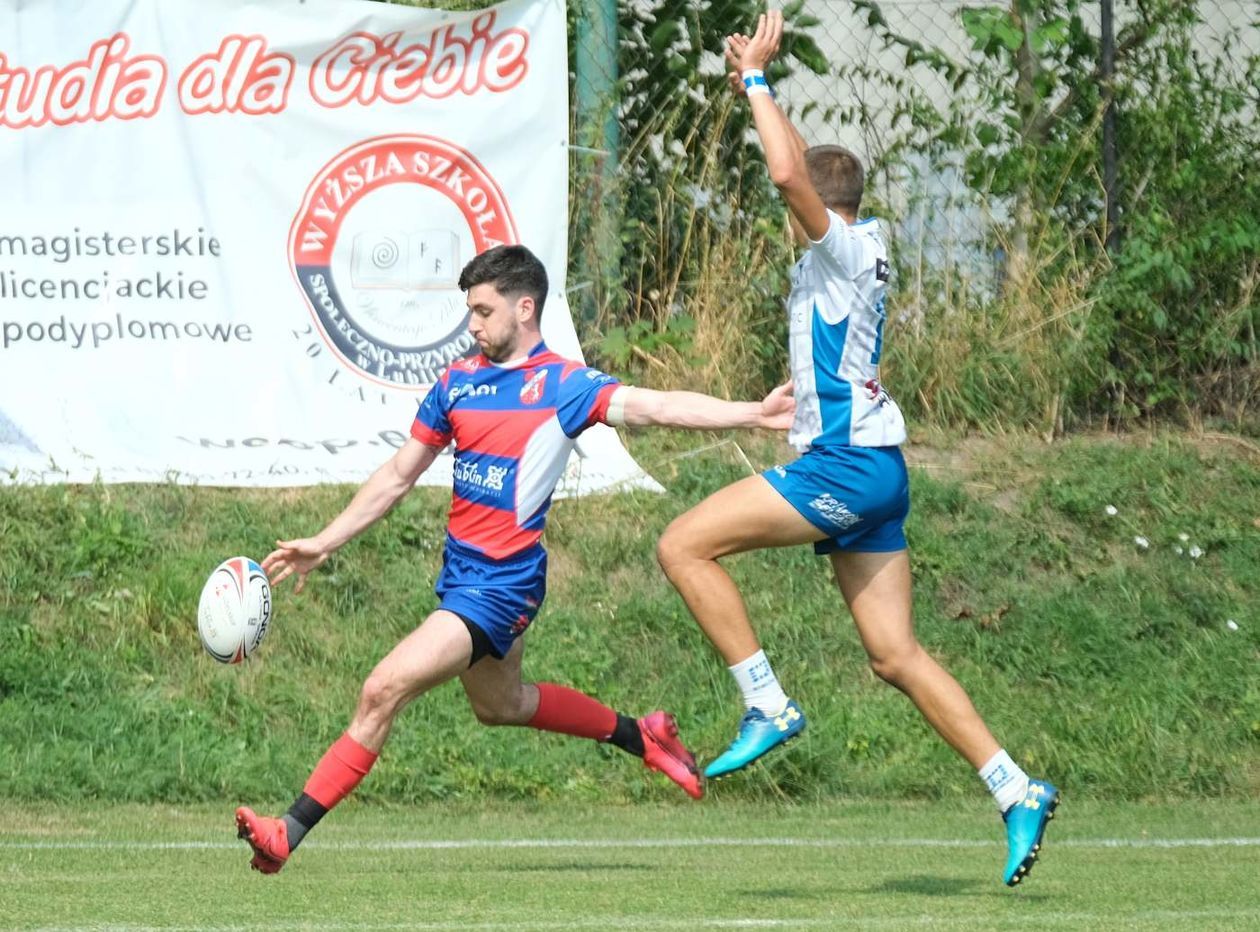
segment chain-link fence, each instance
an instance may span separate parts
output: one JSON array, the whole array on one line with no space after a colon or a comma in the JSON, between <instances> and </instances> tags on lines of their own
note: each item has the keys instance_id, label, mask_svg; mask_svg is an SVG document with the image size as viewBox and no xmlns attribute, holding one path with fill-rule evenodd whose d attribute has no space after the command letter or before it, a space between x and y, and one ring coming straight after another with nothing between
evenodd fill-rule
<instances>
[{"instance_id":1,"label":"chain-link fence","mask_svg":"<svg viewBox=\"0 0 1260 932\"><path fill-rule=\"evenodd\" d=\"M1007 218L1010 204L990 195L983 179L967 180L961 172L941 168L951 160L927 158L928 140L918 137L922 151L896 149L912 137L910 124L954 111L974 124L989 125L995 116L1020 120L1020 130L1030 129L1037 116L1008 106L1020 92L1004 93L998 85L1004 80L1016 85L1026 75L1030 84L1045 78L1047 70L1060 70L1038 100L1038 88L1030 88L1030 106L1063 119L1080 90L1075 81L1097 85L1104 80L1103 4L1016 3L990 6L946 0L807 0L801 12L817 23L808 27L828 65L820 74L798 67L782 85L805 136L812 142L835 141L852 149L878 168L873 194L887 209L901 239L940 263L978 257L990 221ZM1113 67L1141 93L1155 93L1161 79L1158 73L1133 73L1134 52L1168 32L1180 14L1191 48L1206 60L1218 61L1243 85L1260 49L1260 6L1245 0L1214 0L1197 4L1170 4L1162 11L1145 4L1117 3L1112 28ZM989 262L981 261L980 269L1001 275L1001 249L990 246ZM954 166L965 156L966 141L960 138ZM1103 172L1101 163L1080 165L1078 170Z\"/></svg>"},{"instance_id":2,"label":"chain-link fence","mask_svg":"<svg viewBox=\"0 0 1260 932\"><path fill-rule=\"evenodd\" d=\"M1257 221L1237 204L1254 205L1257 93L1260 76L1260 12L1252 0L1020 0L994 5L928 0L795 0L783 8L789 29L770 80L809 143L840 143L857 152L868 167L867 210L881 215L891 231L898 268L897 318L919 340L954 341L959 353L986 339L999 351L1048 353L1037 372L1046 396L1013 418L1062 420L1060 406L1115 384L1217 378L1230 367L1247 370L1241 405L1255 393ZM746 109L725 87L720 52L726 33L751 32L762 6L741 0L578 0L573 7L573 273L592 332L610 354L668 363L671 354L699 366L721 348L745 374L771 357L757 338L707 347L698 336L739 302L768 305L792 256L782 236L782 208L769 190ZM1244 227L1223 265L1205 270L1202 255L1222 255L1211 242L1182 243L1161 261L1162 244L1141 239L1170 222ZM1229 330L1229 338L1192 360L1168 347L1178 327ZM1186 301L1229 307L1228 320L1167 319ZM1123 282L1147 265L1168 272L1142 296ZM978 335L972 322L1000 305L1006 317ZM1101 345L1125 328L1143 331L1132 345ZM1136 410L1159 404L1157 391L1135 406L1120 391L1118 405ZM1115 249L1125 231L1138 233L1123 260ZM1061 371L1067 365L1090 369L1089 385ZM946 418L977 421L984 413L957 409ZM1118 267L1117 284L1104 294L1097 284ZM924 408L934 407L932 385L919 383ZM1099 330L1100 301L1115 318ZM1201 275L1209 284L1192 287L1180 279ZM1148 354L1178 356L1148 367ZM759 331L771 342L779 336L769 324ZM731 372L710 372L729 386ZM959 321L947 335L938 322ZM1028 347L1010 343L1021 332Z\"/></svg>"},{"instance_id":3,"label":"chain-link fence","mask_svg":"<svg viewBox=\"0 0 1260 932\"><path fill-rule=\"evenodd\" d=\"M1064 67L1040 106L1062 116L1067 99L1080 93L1071 81L1099 83L1104 78L1098 57L1081 61L1082 48L1101 56L1101 4L1039 2L986 6L952 0L805 0L786 7L796 35L784 48L785 75L778 85L781 99L810 143L835 142L849 147L875 168L870 192L912 242L924 239L941 256L956 255L959 244L973 243L985 220L976 213L984 189L961 193L962 178L931 165L926 152L905 151L912 123L929 121L953 109L980 123L989 118L1001 94L985 81L1019 80L1021 67L1031 74ZM579 128L577 173L585 191L608 189L610 173L635 171L624 160L641 155L630 136L659 130L658 146L683 141L670 97L687 93L709 108L722 107L722 99L701 99L723 67L719 54L723 33L749 30L761 5L730 0L676 2L579 0L574 4L575 114ZM1168 3L1158 11L1145 4L1121 3L1115 12L1116 67L1123 71L1133 52L1180 15L1189 25L1186 33L1197 55L1219 60L1244 83L1260 49L1260 8L1251 0L1207 0L1201 3ZM1159 74L1131 74L1135 87L1159 84ZM1011 60L1005 74L998 59L1004 50ZM670 178L641 179L655 185Z\"/></svg>"}]
</instances>

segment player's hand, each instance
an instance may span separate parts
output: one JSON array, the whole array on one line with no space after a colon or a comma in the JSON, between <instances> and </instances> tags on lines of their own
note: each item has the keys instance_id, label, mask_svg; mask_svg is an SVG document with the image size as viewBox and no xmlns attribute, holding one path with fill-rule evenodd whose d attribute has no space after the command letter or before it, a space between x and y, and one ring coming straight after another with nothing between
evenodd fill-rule
<instances>
[{"instance_id":1,"label":"player's hand","mask_svg":"<svg viewBox=\"0 0 1260 932\"><path fill-rule=\"evenodd\" d=\"M793 395L794 389L793 382L789 380L773 389L761 403L761 413L762 427L775 430L788 430L791 426L795 417L796 404Z\"/></svg>"},{"instance_id":2,"label":"player's hand","mask_svg":"<svg viewBox=\"0 0 1260 932\"><path fill-rule=\"evenodd\" d=\"M754 34L743 47L738 55L739 70L756 69L764 70L778 52L783 32L783 19L782 12L778 10L771 10L759 16L757 28Z\"/></svg>"},{"instance_id":3,"label":"player's hand","mask_svg":"<svg viewBox=\"0 0 1260 932\"><path fill-rule=\"evenodd\" d=\"M728 69L727 76L727 81L734 94L739 97L747 96L740 71L740 57L744 49L750 40L748 36L738 33L726 37L725 44L724 57Z\"/></svg>"},{"instance_id":4,"label":"player's hand","mask_svg":"<svg viewBox=\"0 0 1260 932\"><path fill-rule=\"evenodd\" d=\"M326 561L331 553L317 538L277 541L277 549L270 553L262 562L261 566L268 575L269 584L273 587L296 572L297 580L294 590L295 594L300 593L304 586L307 575Z\"/></svg>"}]
</instances>

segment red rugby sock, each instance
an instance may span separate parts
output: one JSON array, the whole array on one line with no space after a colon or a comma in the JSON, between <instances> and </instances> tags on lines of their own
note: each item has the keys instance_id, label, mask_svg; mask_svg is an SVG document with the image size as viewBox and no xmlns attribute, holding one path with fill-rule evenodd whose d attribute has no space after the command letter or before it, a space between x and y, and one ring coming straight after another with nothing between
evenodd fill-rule
<instances>
[{"instance_id":1,"label":"red rugby sock","mask_svg":"<svg viewBox=\"0 0 1260 932\"><path fill-rule=\"evenodd\" d=\"M536 713L528 723L529 727L602 741L607 741L617 726L617 713L588 695L564 686L548 683L538 683L539 703Z\"/></svg>"},{"instance_id":2,"label":"red rugby sock","mask_svg":"<svg viewBox=\"0 0 1260 932\"><path fill-rule=\"evenodd\" d=\"M378 754L367 749L346 733L334 742L319 762L305 785L303 792L327 809L331 809L353 790L368 773L377 759Z\"/></svg>"}]
</instances>

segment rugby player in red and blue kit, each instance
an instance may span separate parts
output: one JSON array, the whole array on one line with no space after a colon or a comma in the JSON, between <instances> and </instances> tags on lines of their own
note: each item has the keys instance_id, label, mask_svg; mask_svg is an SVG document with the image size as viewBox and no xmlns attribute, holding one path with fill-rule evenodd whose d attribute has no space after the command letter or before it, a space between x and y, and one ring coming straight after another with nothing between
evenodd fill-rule
<instances>
[{"instance_id":1,"label":"rugby player in red and blue kit","mask_svg":"<svg viewBox=\"0 0 1260 932\"><path fill-rule=\"evenodd\" d=\"M487 725L520 725L608 742L642 758L646 767L663 773L696 799L704 792L693 756L679 739L673 716L658 710L636 721L571 688L549 683L524 683L521 677L522 636L545 597L546 553L540 542L551 498L579 434L596 423L694 428L789 428L795 411L789 383L757 403L730 402L691 392L660 392L626 386L606 374L552 353L542 341L538 324L549 285L543 264L523 246L498 246L477 256L463 269L459 283L467 295L471 332L482 354L453 364L422 402L407 441L358 491L349 505L315 537L284 541L262 562L274 585L296 573L298 593L307 575L401 500L445 447L454 441L453 492L442 568L435 587L441 604L382 660L365 681L350 726L322 757L292 807L280 818L261 817L245 806L236 811L237 831L253 848L252 867L264 873L278 872L309 829L358 785L374 764L397 715L416 697L458 675L478 720Z\"/></svg>"}]
</instances>

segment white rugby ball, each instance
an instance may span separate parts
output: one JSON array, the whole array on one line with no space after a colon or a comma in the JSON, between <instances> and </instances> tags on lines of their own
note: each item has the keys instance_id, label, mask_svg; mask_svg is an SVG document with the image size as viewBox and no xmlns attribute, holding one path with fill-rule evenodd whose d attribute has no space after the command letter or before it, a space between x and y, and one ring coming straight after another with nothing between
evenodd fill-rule
<instances>
[{"instance_id":1,"label":"white rugby ball","mask_svg":"<svg viewBox=\"0 0 1260 932\"><path fill-rule=\"evenodd\" d=\"M210 575L201 592L198 610L198 630L202 645L215 660L228 664L239 663L252 654L262 642L268 630L272 607L271 590L265 573L259 564L246 557L233 557L222 562Z\"/></svg>"}]
</instances>

